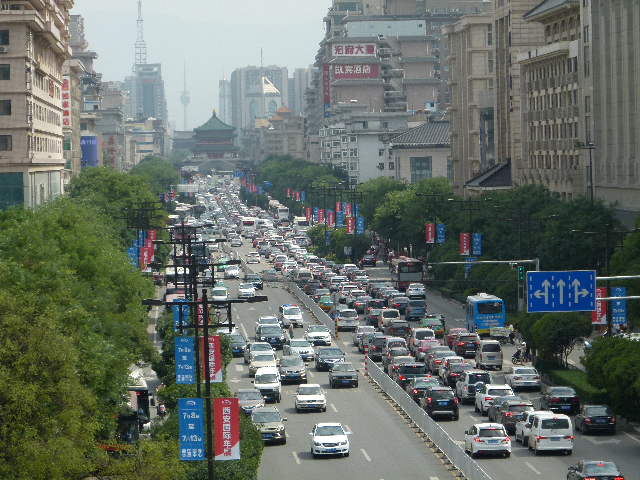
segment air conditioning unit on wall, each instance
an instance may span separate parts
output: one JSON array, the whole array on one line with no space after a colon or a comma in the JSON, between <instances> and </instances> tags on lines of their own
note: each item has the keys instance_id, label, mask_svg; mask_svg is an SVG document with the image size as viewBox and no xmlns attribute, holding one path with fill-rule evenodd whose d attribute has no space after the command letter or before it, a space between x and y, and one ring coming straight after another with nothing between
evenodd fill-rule
<instances>
[{"instance_id":1,"label":"air conditioning unit on wall","mask_svg":"<svg viewBox=\"0 0 640 480\"><path fill-rule=\"evenodd\" d=\"M0 45L0 53L8 53L8 46L6 45Z\"/></svg>"}]
</instances>

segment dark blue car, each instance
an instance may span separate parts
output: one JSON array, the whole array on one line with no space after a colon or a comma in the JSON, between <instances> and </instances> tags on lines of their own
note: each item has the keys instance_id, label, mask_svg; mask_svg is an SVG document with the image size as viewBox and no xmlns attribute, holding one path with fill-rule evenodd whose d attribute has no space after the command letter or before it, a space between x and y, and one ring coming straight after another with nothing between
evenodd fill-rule
<instances>
[{"instance_id":1,"label":"dark blue car","mask_svg":"<svg viewBox=\"0 0 640 480\"><path fill-rule=\"evenodd\" d=\"M405 320L420 320L426 315L427 311L427 306L425 300L410 300L406 306L405 315Z\"/></svg>"}]
</instances>

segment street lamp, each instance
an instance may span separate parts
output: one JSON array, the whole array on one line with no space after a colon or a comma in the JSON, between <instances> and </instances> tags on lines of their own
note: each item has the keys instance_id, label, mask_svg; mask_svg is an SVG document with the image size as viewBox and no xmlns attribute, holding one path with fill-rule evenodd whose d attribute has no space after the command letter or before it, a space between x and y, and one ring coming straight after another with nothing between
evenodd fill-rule
<instances>
[{"instance_id":1,"label":"street lamp","mask_svg":"<svg viewBox=\"0 0 640 480\"><path fill-rule=\"evenodd\" d=\"M593 141L587 141L586 144L584 142L576 141L575 143L575 147L582 150L589 150L589 168L590 198L591 204L593 207L594 199L594 192L593 175L592 152L595 148Z\"/></svg>"}]
</instances>

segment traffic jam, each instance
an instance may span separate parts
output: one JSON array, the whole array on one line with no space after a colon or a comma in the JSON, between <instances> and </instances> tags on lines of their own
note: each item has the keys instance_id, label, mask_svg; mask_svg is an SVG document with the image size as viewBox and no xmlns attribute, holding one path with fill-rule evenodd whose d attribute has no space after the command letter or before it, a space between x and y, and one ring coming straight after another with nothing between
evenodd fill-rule
<instances>
[{"instance_id":1,"label":"traffic jam","mask_svg":"<svg viewBox=\"0 0 640 480\"><path fill-rule=\"evenodd\" d=\"M324 456L349 457L352 430L344 423L322 420L330 404L328 389L359 389L367 380L364 375L365 355L390 377L472 457L484 465L514 456L525 460L531 478L604 479L625 479L612 457L618 427L616 417L607 405L583 405L573 388L548 384L531 364L529 352L505 323L504 304L500 298L482 293L467 297L465 320L450 319L428 307L429 293L423 282L423 262L400 255L385 260L373 250L354 263L342 264L313 255L313 246L306 234L311 225L304 217L282 217L283 205L267 210L242 204L233 186L219 187L201 198L208 210L198 218L187 217L186 223L201 228L200 240L227 239L220 247L208 252L217 266L234 259L242 259L241 269L232 264L204 274L217 278L215 287L225 299L250 297L276 291L279 298L289 298L289 302L258 309L254 318L219 333L229 335L235 360L228 370L247 372L250 383L234 391L242 410L260 431L266 445L285 445L290 437L287 430L294 419L285 417L278 407L288 397L309 428L309 452L313 458ZM294 290L307 296L334 321L335 329L326 328L293 294ZM564 469L550 477L533 458L542 455ZM584 453L600 452L595 458L565 459L586 442L591 448Z\"/></svg>"}]
</instances>

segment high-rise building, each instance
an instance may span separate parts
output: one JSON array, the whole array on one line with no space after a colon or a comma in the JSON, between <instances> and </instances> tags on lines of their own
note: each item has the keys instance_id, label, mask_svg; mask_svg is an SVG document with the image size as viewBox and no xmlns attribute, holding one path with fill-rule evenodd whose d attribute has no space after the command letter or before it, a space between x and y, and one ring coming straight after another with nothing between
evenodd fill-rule
<instances>
[{"instance_id":1,"label":"high-rise building","mask_svg":"<svg viewBox=\"0 0 640 480\"><path fill-rule=\"evenodd\" d=\"M228 125L232 125L232 117L233 113L232 106L231 85L229 80L224 79L219 81L219 117L222 122Z\"/></svg>"},{"instance_id":2,"label":"high-rise building","mask_svg":"<svg viewBox=\"0 0 640 480\"><path fill-rule=\"evenodd\" d=\"M297 115L305 113L306 103L305 93L311 84L311 79L315 69L312 65L307 68L299 68L295 69L293 77L293 89L290 88L290 100L289 102L291 110Z\"/></svg>"},{"instance_id":3,"label":"high-rise building","mask_svg":"<svg viewBox=\"0 0 640 480\"><path fill-rule=\"evenodd\" d=\"M125 81L131 92L131 98L129 116L134 119L154 118L161 121L165 128L168 127L168 116L164 85L164 81L162 77L162 69L161 64L136 64L134 67L134 73L132 77L128 77Z\"/></svg>"},{"instance_id":4,"label":"high-rise building","mask_svg":"<svg viewBox=\"0 0 640 480\"><path fill-rule=\"evenodd\" d=\"M71 55L69 44L69 10L74 6L74 0L59 0L55 2L42 2L38 0L24 0L11 5L3 4L0 13L0 208L5 209L10 206L23 205L27 208L33 208L63 193L63 172L66 161L63 149L63 90L65 86L63 64Z\"/></svg>"}]
</instances>

